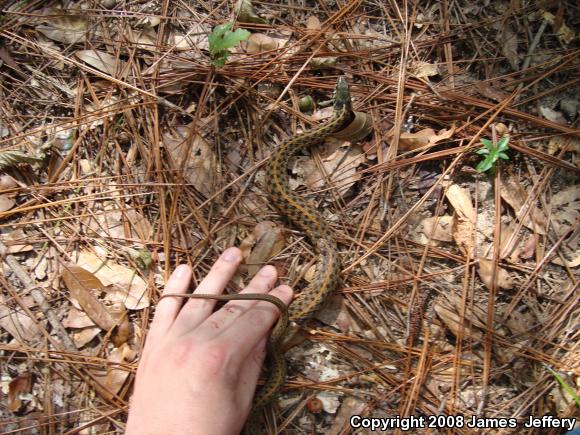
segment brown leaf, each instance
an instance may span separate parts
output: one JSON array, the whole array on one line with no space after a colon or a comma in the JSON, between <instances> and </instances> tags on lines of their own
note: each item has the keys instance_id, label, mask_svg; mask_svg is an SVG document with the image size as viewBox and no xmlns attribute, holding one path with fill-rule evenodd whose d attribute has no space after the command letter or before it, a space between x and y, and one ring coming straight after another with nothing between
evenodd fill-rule
<instances>
[{"instance_id":1,"label":"brown leaf","mask_svg":"<svg viewBox=\"0 0 580 435\"><path fill-rule=\"evenodd\" d=\"M112 338L113 344L118 347L127 342L132 337L133 333L133 325L129 321L129 319L127 311L123 304L119 303L115 303L111 308L111 312L112 316L115 320L117 326L114 331Z\"/></svg>"},{"instance_id":2,"label":"brown leaf","mask_svg":"<svg viewBox=\"0 0 580 435\"><path fill-rule=\"evenodd\" d=\"M253 231L252 236L255 241L251 250L246 260L248 276L253 277L262 266L283 249L285 242L282 232L282 228L273 222L269 221L264 221L257 224Z\"/></svg>"},{"instance_id":3,"label":"brown leaf","mask_svg":"<svg viewBox=\"0 0 580 435\"><path fill-rule=\"evenodd\" d=\"M457 216L453 230L453 236L459 248L466 254L473 254L474 242L476 213L472 203L471 196L469 190L456 185L450 185L446 192L446 196L456 212Z\"/></svg>"},{"instance_id":4,"label":"brown leaf","mask_svg":"<svg viewBox=\"0 0 580 435\"><path fill-rule=\"evenodd\" d=\"M411 61L409 67L409 73L419 78L426 78L438 75L440 72L437 64L434 64L423 61Z\"/></svg>"},{"instance_id":5,"label":"brown leaf","mask_svg":"<svg viewBox=\"0 0 580 435\"><path fill-rule=\"evenodd\" d=\"M8 307L3 301L2 295L0 295L0 327L10 334L15 340L24 345L29 345L41 336L41 332L36 322L32 319L21 309L19 307L13 308Z\"/></svg>"},{"instance_id":6,"label":"brown leaf","mask_svg":"<svg viewBox=\"0 0 580 435\"><path fill-rule=\"evenodd\" d=\"M108 53L100 50L79 50L73 54L79 59L96 69L114 77L117 71L122 71L124 66L124 62Z\"/></svg>"},{"instance_id":7,"label":"brown leaf","mask_svg":"<svg viewBox=\"0 0 580 435\"><path fill-rule=\"evenodd\" d=\"M67 44L72 44L85 41L87 34L87 26L88 22L86 18L80 16L68 15L63 15L55 10L54 14L59 14L51 20L47 25L37 25L36 30L48 38L60 42Z\"/></svg>"},{"instance_id":8,"label":"brown leaf","mask_svg":"<svg viewBox=\"0 0 580 435\"><path fill-rule=\"evenodd\" d=\"M314 15L312 15L308 17L306 24L306 28L309 30L319 30L321 29L321 25L320 20Z\"/></svg>"},{"instance_id":9,"label":"brown leaf","mask_svg":"<svg viewBox=\"0 0 580 435\"><path fill-rule=\"evenodd\" d=\"M108 210L104 213L89 217L85 222L89 229L93 231L101 237L120 238L125 238L140 239L144 241L148 241L152 233L152 226L145 216L132 209L122 211L116 209L114 210Z\"/></svg>"},{"instance_id":10,"label":"brown leaf","mask_svg":"<svg viewBox=\"0 0 580 435\"><path fill-rule=\"evenodd\" d=\"M71 301L76 302L85 313L101 328L106 331L111 330L115 325L114 320L104 305L93 295L92 290L103 291L103 285L99 279L90 272L76 265L69 265L62 271L62 277L64 282L70 293Z\"/></svg>"},{"instance_id":11,"label":"brown leaf","mask_svg":"<svg viewBox=\"0 0 580 435\"><path fill-rule=\"evenodd\" d=\"M8 248L6 254L10 254L26 252L32 251L34 249L32 245L28 244L27 241L30 237L26 234L22 228L19 228L15 230L7 233L0 234L0 241Z\"/></svg>"},{"instance_id":12,"label":"brown leaf","mask_svg":"<svg viewBox=\"0 0 580 435\"><path fill-rule=\"evenodd\" d=\"M195 134L191 135L190 127L182 126L175 129L170 133L163 135L163 142L171 157L174 167L184 169L184 173L190 183L201 193L208 197L212 195L215 191L216 185L217 159L213 147L204 139L200 136Z\"/></svg>"},{"instance_id":13,"label":"brown leaf","mask_svg":"<svg viewBox=\"0 0 580 435\"><path fill-rule=\"evenodd\" d=\"M483 337L482 331L478 328L473 326L473 323L469 320L470 314L466 312L462 324L460 314L460 308L458 296L448 296L443 300L439 300L434 303L434 310L439 318L440 318L453 335L457 337L461 335L464 339L468 338L475 341L480 341Z\"/></svg>"},{"instance_id":14,"label":"brown leaf","mask_svg":"<svg viewBox=\"0 0 580 435\"><path fill-rule=\"evenodd\" d=\"M249 54L256 54L270 51L275 50L279 47L278 41L270 36L260 33L254 33L250 35L247 41L246 49Z\"/></svg>"},{"instance_id":15,"label":"brown leaf","mask_svg":"<svg viewBox=\"0 0 580 435\"><path fill-rule=\"evenodd\" d=\"M19 375L15 378L9 383L8 404L8 409L12 412L16 412L20 410L22 403L20 396L22 394L30 393L32 389L32 384L33 378L31 372L26 372L26 373Z\"/></svg>"},{"instance_id":16,"label":"brown leaf","mask_svg":"<svg viewBox=\"0 0 580 435\"><path fill-rule=\"evenodd\" d=\"M476 217L476 213L472 204L471 195L468 189L463 188L454 184L447 189L446 196L449 201L461 219L475 223Z\"/></svg>"},{"instance_id":17,"label":"brown leaf","mask_svg":"<svg viewBox=\"0 0 580 435\"><path fill-rule=\"evenodd\" d=\"M424 219L422 223L423 227L423 232L427 238L430 238L435 240L449 242L453 240L452 230L453 224L453 216L448 216L432 217Z\"/></svg>"},{"instance_id":18,"label":"brown leaf","mask_svg":"<svg viewBox=\"0 0 580 435\"><path fill-rule=\"evenodd\" d=\"M480 258L478 262L478 267L477 271L484 284L491 290L492 284L492 278L494 262L492 260ZM513 288L514 284L512 279L509 274L506 270L498 266L496 272L496 276L497 288L505 289L509 289Z\"/></svg>"},{"instance_id":19,"label":"brown leaf","mask_svg":"<svg viewBox=\"0 0 580 435\"><path fill-rule=\"evenodd\" d=\"M105 261L94 254L90 252L84 251L79 254L77 265L93 273L106 287L107 295L107 299L113 302L119 301L123 303L127 309L136 310L140 310L149 306L149 298L147 292L147 283L139 276L135 270L115 263L111 261Z\"/></svg>"},{"instance_id":20,"label":"brown leaf","mask_svg":"<svg viewBox=\"0 0 580 435\"><path fill-rule=\"evenodd\" d=\"M517 219L521 221L524 226L542 235L546 234L545 230L546 226L546 220L542 212L535 206L535 201L529 202L526 206L526 200L528 199L528 195L526 191L513 175L509 175L507 179L501 179L500 195L514 210ZM530 213L526 213L529 209Z\"/></svg>"},{"instance_id":21,"label":"brown leaf","mask_svg":"<svg viewBox=\"0 0 580 435\"><path fill-rule=\"evenodd\" d=\"M509 97L509 94L501 91L497 89L488 83L484 82L476 82L475 86L479 93L488 98L492 100L497 102L501 102L505 100ZM502 134L498 132L500 135Z\"/></svg>"},{"instance_id":22,"label":"brown leaf","mask_svg":"<svg viewBox=\"0 0 580 435\"><path fill-rule=\"evenodd\" d=\"M513 29L513 28L508 20L505 20L498 36L498 40L501 45L503 55L507 58L511 65L514 71L518 70L519 63L518 50L518 42L517 33Z\"/></svg>"},{"instance_id":23,"label":"brown leaf","mask_svg":"<svg viewBox=\"0 0 580 435\"><path fill-rule=\"evenodd\" d=\"M112 398L114 394L118 394L130 373L129 369L123 367L123 365L134 360L136 356L136 352L131 349L129 345L125 343L112 351L107 359L107 365L106 374L101 371L95 373L95 378L103 389L100 392L107 401Z\"/></svg>"},{"instance_id":24,"label":"brown leaf","mask_svg":"<svg viewBox=\"0 0 580 435\"><path fill-rule=\"evenodd\" d=\"M102 332L101 328L97 326L88 327L79 329L75 329L71 334L73 341L75 345L78 349L82 349L84 346L90 342L97 336Z\"/></svg>"},{"instance_id":25,"label":"brown leaf","mask_svg":"<svg viewBox=\"0 0 580 435\"><path fill-rule=\"evenodd\" d=\"M302 183L313 190L324 188L329 185L337 187L335 190L339 196L343 196L347 193L353 184L360 179L361 175L356 169L366 160L364 154L360 151L359 147L341 146L344 143L333 139L328 139L329 143L337 148L332 153L322 158L322 165L324 168L324 172L329 177L324 177L314 160L307 157L300 157L296 159L292 170L293 174L298 175L297 179L291 187L295 188Z\"/></svg>"},{"instance_id":26,"label":"brown leaf","mask_svg":"<svg viewBox=\"0 0 580 435\"><path fill-rule=\"evenodd\" d=\"M501 223L500 240L500 259L509 259L510 262L514 263L518 261L519 252L518 248L520 243L520 237L518 234L514 234L518 226L516 222L512 222L510 225Z\"/></svg>"},{"instance_id":27,"label":"brown leaf","mask_svg":"<svg viewBox=\"0 0 580 435\"><path fill-rule=\"evenodd\" d=\"M6 211L11 209L16 203L15 198L15 192L7 193L1 193L5 190L14 189L18 187L18 183L10 176L5 174L0 176L0 212ZM1 123L0 125L0 131L1 129Z\"/></svg>"},{"instance_id":28,"label":"brown leaf","mask_svg":"<svg viewBox=\"0 0 580 435\"><path fill-rule=\"evenodd\" d=\"M443 140L448 139L453 136L455 130L455 126L447 130L441 130L436 133L433 129L429 128L413 133L403 132L400 134L398 151L410 151L430 145L434 145Z\"/></svg>"}]
</instances>

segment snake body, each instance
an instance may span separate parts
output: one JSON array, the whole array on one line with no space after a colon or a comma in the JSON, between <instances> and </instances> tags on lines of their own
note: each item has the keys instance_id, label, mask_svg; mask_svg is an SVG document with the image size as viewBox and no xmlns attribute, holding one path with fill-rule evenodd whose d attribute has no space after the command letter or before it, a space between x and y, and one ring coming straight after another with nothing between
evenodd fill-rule
<instances>
[{"instance_id":1,"label":"snake body","mask_svg":"<svg viewBox=\"0 0 580 435\"><path fill-rule=\"evenodd\" d=\"M281 314L272 331L268 344L269 373L264 385L255 395L251 413L244 428L244 434L255 435L260 433L260 415L265 405L270 401L285 382L286 367L281 345L289 319L298 322L306 320L316 312L336 286L338 281L340 266L336 243L323 217L309 204L294 193L290 188L287 170L289 159L302 150L308 149L320 143L328 136L340 130L352 120L353 115L349 90L345 79L341 77L337 81L334 100L334 116L327 122L293 137L282 143L274 153L267 166L266 175L269 198L282 215L288 219L292 224L304 232L311 243L318 257L316 277L312 283L297 296L288 309L280 299L266 294L255 294L251 293L222 295L200 294L166 294L160 298L173 297L221 300L219 301L240 300L260 300L269 302L277 306Z\"/></svg>"},{"instance_id":2,"label":"snake body","mask_svg":"<svg viewBox=\"0 0 580 435\"><path fill-rule=\"evenodd\" d=\"M287 309L290 320L298 322L306 320L316 312L336 286L339 278L340 266L336 243L323 217L309 204L290 189L287 171L289 159L302 150L308 149L320 143L328 136L340 130L351 121L352 115L351 98L346 80L342 77L337 80L334 101L334 115L328 122L293 137L281 144L268 162L266 173L268 196L278 211L294 225L305 233L318 256L315 278L311 284L298 295ZM280 345L286 329L286 324L279 321L275 326L270 337L269 346L270 371L263 387L256 395L248 425L255 428L246 429L246 433L255 435L256 431L255 425L256 415L271 399L284 383L286 372L285 360Z\"/></svg>"}]
</instances>

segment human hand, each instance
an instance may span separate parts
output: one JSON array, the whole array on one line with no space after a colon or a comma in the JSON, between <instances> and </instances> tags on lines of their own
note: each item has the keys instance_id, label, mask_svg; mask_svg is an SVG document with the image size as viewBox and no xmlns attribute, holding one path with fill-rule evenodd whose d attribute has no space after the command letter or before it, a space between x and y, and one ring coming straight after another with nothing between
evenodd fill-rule
<instances>
[{"instance_id":1,"label":"human hand","mask_svg":"<svg viewBox=\"0 0 580 435\"><path fill-rule=\"evenodd\" d=\"M279 315L278 309L271 303L263 301L231 301L212 314L216 301L200 299L188 299L184 306L181 298L168 297L159 301L147 338L137 372L134 393L131 400L126 434L239 434L250 411L257 381L264 358L268 332ZM219 258L194 293L221 294L240 264L241 254L238 248L229 248ZM268 293L290 304L292 292L288 286L279 286L272 290L277 278L276 269L271 266L264 266L241 293ZM180 264L170 277L163 294L175 293L186 294L191 281L192 273L190 266Z\"/></svg>"}]
</instances>

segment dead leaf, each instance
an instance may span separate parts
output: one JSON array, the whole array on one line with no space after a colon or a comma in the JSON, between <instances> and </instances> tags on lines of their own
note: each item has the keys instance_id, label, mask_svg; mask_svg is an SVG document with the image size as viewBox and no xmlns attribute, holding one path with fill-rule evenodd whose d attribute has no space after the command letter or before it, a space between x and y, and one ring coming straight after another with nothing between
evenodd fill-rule
<instances>
[{"instance_id":1,"label":"dead leaf","mask_svg":"<svg viewBox=\"0 0 580 435\"><path fill-rule=\"evenodd\" d=\"M73 306L68 311L67 316L62 322L64 327L69 328L74 328L79 329L83 328L92 327L96 325L85 312L80 310Z\"/></svg>"},{"instance_id":2,"label":"dead leaf","mask_svg":"<svg viewBox=\"0 0 580 435\"><path fill-rule=\"evenodd\" d=\"M327 177L323 176L313 159L308 157L298 157L295 162L292 168L292 173L298 176L296 180L291 180L291 185L293 189L303 184L314 190L321 189L328 185L335 186L335 192L341 197L347 194L352 185L360 179L361 175L356 169L365 162L365 157L359 147L345 146L347 147L340 146L344 143L335 140L331 138L326 141L334 147L339 147L327 157L322 157L322 164L324 168L324 173ZM346 145L351 145L347 141Z\"/></svg>"},{"instance_id":3,"label":"dead leaf","mask_svg":"<svg viewBox=\"0 0 580 435\"><path fill-rule=\"evenodd\" d=\"M102 332L101 328L97 326L90 327L82 328L74 330L70 335L75 345L78 349L82 349L84 346L90 342Z\"/></svg>"},{"instance_id":4,"label":"dead leaf","mask_svg":"<svg viewBox=\"0 0 580 435\"><path fill-rule=\"evenodd\" d=\"M95 378L104 389L101 392L105 399L109 400L120 391L130 373L129 369L122 366L134 360L136 356L136 352L131 349L129 345L126 343L112 351L107 359L107 365L106 374L100 373L95 373Z\"/></svg>"},{"instance_id":5,"label":"dead leaf","mask_svg":"<svg viewBox=\"0 0 580 435\"><path fill-rule=\"evenodd\" d=\"M0 212L9 210L14 207L16 203L15 198L17 193L13 192L7 193L3 193L3 191L8 190L14 189L18 188L18 184L14 178L9 175L5 174L0 176Z\"/></svg>"},{"instance_id":6,"label":"dead leaf","mask_svg":"<svg viewBox=\"0 0 580 435\"><path fill-rule=\"evenodd\" d=\"M423 232L427 238L430 238L435 240L449 242L453 240L452 230L453 222L453 217L448 215L444 216L425 218L422 223L423 228Z\"/></svg>"},{"instance_id":7,"label":"dead leaf","mask_svg":"<svg viewBox=\"0 0 580 435\"><path fill-rule=\"evenodd\" d=\"M518 309L512 311L506 320L505 325L514 335L518 335L529 334L535 326L539 323L537 319L532 310L528 310L521 313Z\"/></svg>"},{"instance_id":8,"label":"dead leaf","mask_svg":"<svg viewBox=\"0 0 580 435\"><path fill-rule=\"evenodd\" d=\"M520 239L519 235L515 233L518 226L516 222L512 222L510 225L501 223L500 240L500 259L508 259L512 263L516 263L518 260L518 248L520 243Z\"/></svg>"},{"instance_id":9,"label":"dead leaf","mask_svg":"<svg viewBox=\"0 0 580 435\"><path fill-rule=\"evenodd\" d=\"M512 67L513 71L518 71L519 67L518 44L517 31L516 33L511 25L510 21L505 20L502 25L499 33L497 39L501 46L502 52L509 62Z\"/></svg>"},{"instance_id":10,"label":"dead leaf","mask_svg":"<svg viewBox=\"0 0 580 435\"><path fill-rule=\"evenodd\" d=\"M107 298L113 302L118 301L122 302L128 310L140 310L149 306L149 298L147 292L147 283L138 275L136 271L127 267L116 264L111 261L101 259L91 252L84 251L79 254L77 265L93 273L103 284L107 293Z\"/></svg>"},{"instance_id":11,"label":"dead leaf","mask_svg":"<svg viewBox=\"0 0 580 435\"><path fill-rule=\"evenodd\" d=\"M182 126L176 128L170 133L163 135L163 143L171 157L174 167L183 169L188 181L201 193L207 197L211 196L215 191L215 187L217 168L217 160L214 150L207 141L198 135L194 135L193 142L190 147L189 127Z\"/></svg>"},{"instance_id":12,"label":"dead leaf","mask_svg":"<svg viewBox=\"0 0 580 435\"><path fill-rule=\"evenodd\" d=\"M459 248L466 254L473 255L476 213L472 203L471 196L469 190L454 184L449 186L446 192L446 196L457 214L457 218L453 230L453 236Z\"/></svg>"},{"instance_id":13,"label":"dead leaf","mask_svg":"<svg viewBox=\"0 0 580 435\"><path fill-rule=\"evenodd\" d=\"M546 220L543 214L536 206L534 201L525 205L528 198L528 194L522 186L512 174L506 178L501 178L500 195L514 210L517 219L521 221L523 225L539 234L544 235L546 226ZM530 210L530 212L526 214L526 210ZM522 221L524 214L526 216Z\"/></svg>"},{"instance_id":14,"label":"dead leaf","mask_svg":"<svg viewBox=\"0 0 580 435\"><path fill-rule=\"evenodd\" d=\"M469 339L473 341L481 341L483 338L483 329L485 329L485 321L480 320L486 318L485 312L476 306L471 306L467 305L465 308L465 314L462 320L460 314L463 303L461 297L455 293L451 293L439 298L433 303L434 310L438 316L455 337L461 336L464 340Z\"/></svg>"},{"instance_id":15,"label":"dead leaf","mask_svg":"<svg viewBox=\"0 0 580 435\"><path fill-rule=\"evenodd\" d=\"M409 151L428 146L432 146L441 141L451 138L455 130L454 125L452 128L447 130L443 129L436 133L433 129L430 128L424 129L415 133L403 132L400 134L398 150L402 151Z\"/></svg>"},{"instance_id":16,"label":"dead leaf","mask_svg":"<svg viewBox=\"0 0 580 435\"><path fill-rule=\"evenodd\" d=\"M1 295L0 296L0 327L10 334L13 338L21 344L26 346L31 344L41 336L41 332L35 321L29 317L21 308L11 308L6 305Z\"/></svg>"},{"instance_id":17,"label":"dead leaf","mask_svg":"<svg viewBox=\"0 0 580 435\"><path fill-rule=\"evenodd\" d=\"M576 185L565 187L551 198L550 205L552 212L552 223L556 234L560 237L567 233L570 228L577 227L580 220L580 188ZM562 254L552 258L551 262L561 266L565 264L569 267L573 268L580 265L580 241L578 237L570 237L560 246L559 253Z\"/></svg>"},{"instance_id":18,"label":"dead leaf","mask_svg":"<svg viewBox=\"0 0 580 435\"><path fill-rule=\"evenodd\" d=\"M128 26L124 28L124 35L125 39L129 42L135 47L145 50L151 51L155 51L157 37L157 33L155 29L150 27L138 30L132 28Z\"/></svg>"},{"instance_id":19,"label":"dead leaf","mask_svg":"<svg viewBox=\"0 0 580 435\"><path fill-rule=\"evenodd\" d=\"M342 404L338 410L336 417L333 420L331 428L325 432L329 434L338 434L344 431L344 428L349 427L353 415L361 415L368 406L367 401L355 396L349 395L344 399Z\"/></svg>"},{"instance_id":20,"label":"dead leaf","mask_svg":"<svg viewBox=\"0 0 580 435\"><path fill-rule=\"evenodd\" d=\"M103 285L97 277L90 272L81 267L74 265L67 265L62 273L63 280L70 293L71 302L75 303L90 317L93 322L105 331L110 331L115 325L114 320L106 308L94 295L92 291L103 291Z\"/></svg>"},{"instance_id":21,"label":"dead leaf","mask_svg":"<svg viewBox=\"0 0 580 435\"><path fill-rule=\"evenodd\" d=\"M254 241L245 262L247 266L247 272L250 277L254 276L260 268L281 251L285 245L284 237L280 226L271 221L262 221L255 226L251 236ZM246 245L248 245L249 240L246 240Z\"/></svg>"},{"instance_id":22,"label":"dead leaf","mask_svg":"<svg viewBox=\"0 0 580 435\"><path fill-rule=\"evenodd\" d=\"M270 51L275 50L279 47L278 41L271 37L267 35L260 33L253 33L247 40L246 49L249 54L256 54Z\"/></svg>"},{"instance_id":23,"label":"dead leaf","mask_svg":"<svg viewBox=\"0 0 580 435\"><path fill-rule=\"evenodd\" d=\"M509 94L501 91L497 89L490 84L485 82L480 81L474 84L479 93L488 98L494 101L499 102L505 101L509 96ZM500 136L503 134L498 131L498 133Z\"/></svg>"},{"instance_id":24,"label":"dead leaf","mask_svg":"<svg viewBox=\"0 0 580 435\"><path fill-rule=\"evenodd\" d=\"M321 29L321 25L320 20L314 15L312 15L308 17L306 24L306 28L309 30L319 30Z\"/></svg>"},{"instance_id":25,"label":"dead leaf","mask_svg":"<svg viewBox=\"0 0 580 435\"><path fill-rule=\"evenodd\" d=\"M558 151L564 150L575 153L580 153L580 139L571 136L557 135L550 138L547 150L548 154L555 155Z\"/></svg>"},{"instance_id":26,"label":"dead leaf","mask_svg":"<svg viewBox=\"0 0 580 435\"><path fill-rule=\"evenodd\" d=\"M80 60L86 63L94 68L111 76L115 77L117 71L122 72L126 63L104 51L98 50L79 50L73 54Z\"/></svg>"},{"instance_id":27,"label":"dead leaf","mask_svg":"<svg viewBox=\"0 0 580 435\"><path fill-rule=\"evenodd\" d=\"M409 73L419 78L427 78L433 76L439 75L438 65L422 61L411 61L409 68Z\"/></svg>"},{"instance_id":28,"label":"dead leaf","mask_svg":"<svg viewBox=\"0 0 580 435\"><path fill-rule=\"evenodd\" d=\"M17 253L30 252L35 248L31 245L26 243L27 240L29 240L30 236L26 234L22 228L19 228L15 230L7 233L0 233L0 240L7 248L6 254L13 254Z\"/></svg>"},{"instance_id":29,"label":"dead leaf","mask_svg":"<svg viewBox=\"0 0 580 435\"><path fill-rule=\"evenodd\" d=\"M563 44L567 45L575 39L575 32L571 28L566 25L562 19L556 19L558 18L549 12L543 11L542 18L546 20L553 25L555 33Z\"/></svg>"},{"instance_id":30,"label":"dead leaf","mask_svg":"<svg viewBox=\"0 0 580 435\"><path fill-rule=\"evenodd\" d=\"M129 341L133 334L132 324L130 323L128 313L124 305L120 303L115 303L110 310L111 314L114 319L117 326L114 331L112 338L113 343L116 347L120 347L123 344Z\"/></svg>"},{"instance_id":31,"label":"dead leaf","mask_svg":"<svg viewBox=\"0 0 580 435\"><path fill-rule=\"evenodd\" d=\"M121 211L115 205L115 209L107 210L103 213L88 218L85 223L88 227L101 237L125 239L128 238L135 239L139 239L143 241L149 241L153 231L152 226L146 217L132 209Z\"/></svg>"},{"instance_id":32,"label":"dead leaf","mask_svg":"<svg viewBox=\"0 0 580 435\"><path fill-rule=\"evenodd\" d=\"M238 0L235 6L235 10L238 20L242 22L262 24L266 24L266 20L256 14L251 0Z\"/></svg>"},{"instance_id":33,"label":"dead leaf","mask_svg":"<svg viewBox=\"0 0 580 435\"><path fill-rule=\"evenodd\" d=\"M469 221L458 218L454 220L453 237L459 249L466 255L468 254L473 255L474 253L474 239L475 229L473 224Z\"/></svg>"},{"instance_id":34,"label":"dead leaf","mask_svg":"<svg viewBox=\"0 0 580 435\"><path fill-rule=\"evenodd\" d=\"M477 267L478 274L488 289L491 289L492 285L492 276L493 272L494 264L493 260L486 259L480 258L478 261L478 269ZM506 270L498 266L496 272L496 277L497 288L505 289L509 289L513 288L514 284L513 280L509 274Z\"/></svg>"},{"instance_id":35,"label":"dead leaf","mask_svg":"<svg viewBox=\"0 0 580 435\"><path fill-rule=\"evenodd\" d=\"M567 124L566 120L562 113L553 109L549 107L544 106L540 106L539 109L540 114L546 119L553 122L565 125Z\"/></svg>"},{"instance_id":36,"label":"dead leaf","mask_svg":"<svg viewBox=\"0 0 580 435\"><path fill-rule=\"evenodd\" d=\"M550 203L552 210L552 219L556 225L556 233L561 237L571 226L575 226L580 216L580 186L575 185L564 188L554 195L552 197Z\"/></svg>"},{"instance_id":37,"label":"dead leaf","mask_svg":"<svg viewBox=\"0 0 580 435\"><path fill-rule=\"evenodd\" d=\"M48 38L52 40L66 44L72 44L85 42L87 33L88 22L85 17L72 15L62 15L62 10L60 14L56 11L54 11L58 16L52 18L48 24L38 25L35 29Z\"/></svg>"},{"instance_id":38,"label":"dead leaf","mask_svg":"<svg viewBox=\"0 0 580 435\"><path fill-rule=\"evenodd\" d=\"M19 375L15 378L9 383L8 404L8 408L11 412L15 412L19 411L22 406L21 395L32 392L32 384L33 378L31 372L26 372L26 373Z\"/></svg>"},{"instance_id":39,"label":"dead leaf","mask_svg":"<svg viewBox=\"0 0 580 435\"><path fill-rule=\"evenodd\" d=\"M465 189L455 184L449 186L445 195L447 199L451 204L460 218L467 220L474 223L477 216L473 207L473 203L471 199L471 194L468 189Z\"/></svg>"}]
</instances>

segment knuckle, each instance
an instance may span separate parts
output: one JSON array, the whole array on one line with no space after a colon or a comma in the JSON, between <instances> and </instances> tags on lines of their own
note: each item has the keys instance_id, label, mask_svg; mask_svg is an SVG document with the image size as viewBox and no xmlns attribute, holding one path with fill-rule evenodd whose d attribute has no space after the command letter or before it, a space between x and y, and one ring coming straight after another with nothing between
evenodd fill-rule
<instances>
[{"instance_id":1,"label":"knuckle","mask_svg":"<svg viewBox=\"0 0 580 435\"><path fill-rule=\"evenodd\" d=\"M251 324L261 328L262 326L266 329L270 327L273 321L274 315L273 311L276 308L271 308L266 306L262 306L258 305L253 309L249 317Z\"/></svg>"}]
</instances>

